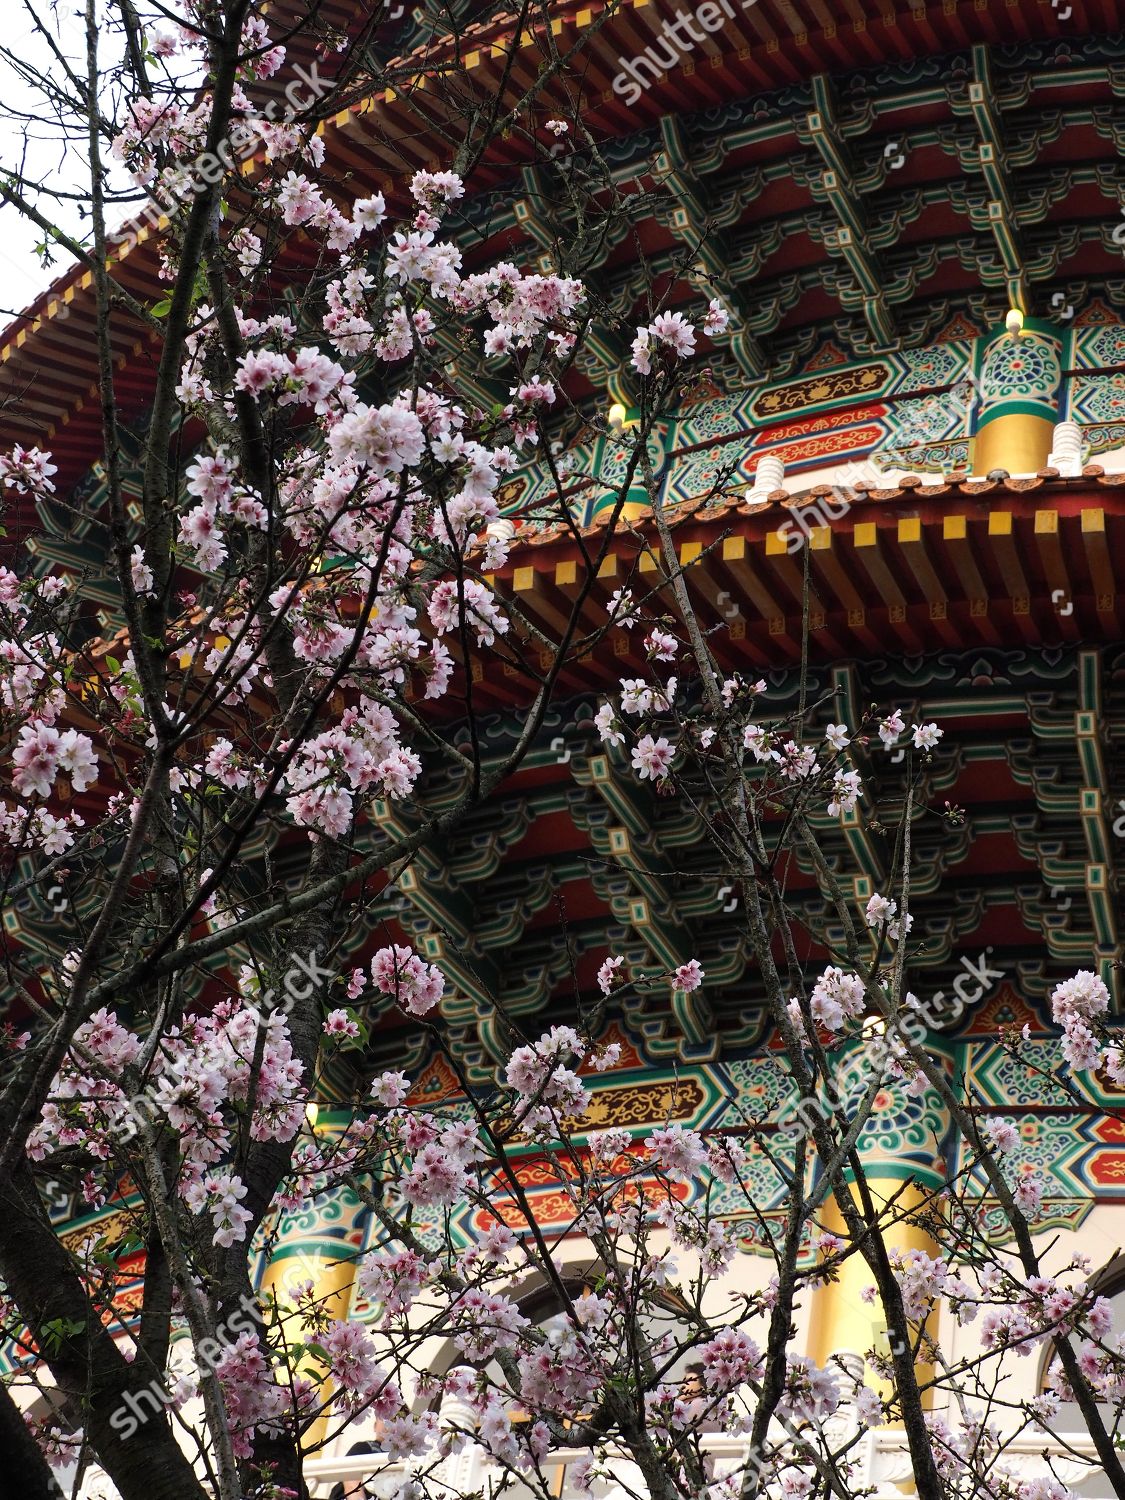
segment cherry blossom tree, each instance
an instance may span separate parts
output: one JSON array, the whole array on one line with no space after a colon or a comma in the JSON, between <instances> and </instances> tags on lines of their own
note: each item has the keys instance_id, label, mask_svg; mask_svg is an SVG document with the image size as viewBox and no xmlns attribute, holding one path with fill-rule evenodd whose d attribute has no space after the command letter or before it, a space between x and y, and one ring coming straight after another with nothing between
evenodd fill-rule
<instances>
[{"instance_id":1,"label":"cherry blossom tree","mask_svg":"<svg viewBox=\"0 0 1125 1500\"><path fill-rule=\"evenodd\" d=\"M361 1420L379 1423L372 1473L394 1474L402 1498L456 1494L451 1465L469 1447L488 1456L491 1489L551 1494L550 1453L577 1449L570 1482L587 1492L629 1463L639 1496L859 1495L858 1444L865 1429L901 1422L920 1494L1062 1499L1058 1481L1014 1478L1004 1456L1018 1433L1049 1430L1062 1402L1076 1402L1117 1494L1125 1489L1114 1440L1123 1364L1085 1264L1044 1272L1034 1238L1038 1185L1005 1169L1014 1144L1003 1124L982 1125L931 1047L929 997L910 992L913 787L943 732L876 706L858 724L826 723L816 702L779 715L763 685L722 670L692 602L650 467L646 435L694 379L692 358L726 327L717 299L694 320L657 302L625 332L639 396L628 471L595 546L576 529L558 459L576 366L600 315L578 235L548 273L519 258L467 268L460 215L490 144L516 133L546 156L581 116L529 126L549 81L568 86L574 65L547 49L538 84L481 110L451 72L452 113L432 123L449 163L353 191L333 177L317 126L366 89L401 81L373 27L333 40L314 4L279 22L249 0L147 10L87 1L82 62L61 64L49 97L87 154L88 243L45 218L41 185L14 174L2 192L93 272L109 534L123 626L110 642L83 632L82 585L13 552L0 576L0 739L9 789L0 812L8 896L65 889L72 897L50 958L9 941L4 966L12 1013L0 1101L0 1258L5 1328L25 1357L17 1384L43 1392L59 1416L25 1426L12 1393L0 1387L0 1430L25 1494L57 1494L47 1461L65 1448L104 1471L122 1499L307 1497L307 1460ZM734 881L789 1081L788 1110L704 1136L671 1118L644 1138L588 1125L592 1078L618 1061L603 1023L658 984L689 998L707 978L694 956L655 980L606 953L594 1009L519 1040L485 1085L473 1077L441 1010L447 976L372 916L373 897L515 772L543 726L563 670L621 632L639 634L647 666L598 712L599 734L640 783L693 802ZM275 1216L343 1186L360 1198L379 1233L354 1270L377 1320L348 1322L311 1283L256 1293L249 1267ZM935 1097L970 1147L975 1170L904 1205L872 1194L860 1141L886 1086ZM582 553L582 579L565 626L551 639L493 582L534 517L501 515L503 482L533 460L552 477L547 519L568 529ZM868 795L853 747L891 747L909 735L911 777L901 806L880 811L898 839L892 883L856 913L812 826ZM888 1329L890 1353L820 1366L788 1348L799 1307L859 1256ZM459 1082L457 1096L427 1109L410 1103L412 1079L369 1061L370 1018L391 1006L433 1037ZM155 380L145 421L139 519L126 500L114 341L124 325L156 337ZM1101 980L1081 972L1055 991L1067 1067L1122 1072ZM621 589L594 630L585 610L628 494L640 484L651 494L653 573ZM67 1249L49 1222L50 1189L64 1182L88 1208L133 1185L127 1238ZM786 861L799 855L815 870L845 936L812 971L784 885ZM473 685L507 667L521 684L523 723L514 749L497 761L483 747ZM0 460L10 514L61 502L54 456L30 436ZM581 204L586 237L627 211L592 144L559 188ZM301 1129L327 1071L347 1048L356 1074L348 1128L324 1140ZM1049 1341L1058 1353L1054 1393L1015 1404L1002 1395L1001 1366ZM563 1230L539 1225L513 1162L528 1143L569 1206ZM155 223L168 295L146 307L122 284L122 255L148 243ZM295 56L318 57L330 82L279 117L261 107ZM929 1317L940 1299L983 1332L978 1358L946 1360ZM732 1280L740 1218L755 1221L774 1274L753 1294ZM140 1315L126 1329L116 1295L121 1257L144 1252ZM505 399L483 404L458 391L449 349L480 377L504 370ZM784 1214L766 1213L749 1164L764 1156L787 1194ZM453 1209L468 1202L492 1221L467 1250L447 1232ZM553 1319L531 1318L514 1290L529 1275L553 1293ZM740 1439L737 1466L717 1477L706 1437L719 1430ZM1003 1211L1014 1254L980 1233L984 1197ZM122 173L153 221L118 228ZM919 1221L941 1253L895 1250L895 1230ZM186 1329L196 1359L188 1372L170 1370L173 1334ZM825 1089L845 1055L859 1082L851 1096ZM516 1206L511 1224L491 1213L499 1180ZM579 1286L568 1268L575 1240L589 1249ZM831 1201L848 1236L822 1227Z\"/></svg>"},{"instance_id":2,"label":"cherry blossom tree","mask_svg":"<svg viewBox=\"0 0 1125 1500\"><path fill-rule=\"evenodd\" d=\"M31 1024L6 1038L11 1060L1 1105L5 1181L11 1182L3 1276L20 1319L122 1495L200 1492L166 1420L129 1445L112 1426L124 1392L163 1368L173 1307L199 1340L249 1293L247 1247L290 1167L339 973L338 952L366 919L374 890L503 781L536 737L561 664L574 649L588 584L543 669L542 646L483 579L504 564L515 522L498 523L501 483L540 450L552 470L551 416L591 311L580 279L504 263L469 273L443 225L465 194L463 172L534 103L535 91L471 125L450 152L459 171L406 171L384 192L344 193L325 167L320 123L363 90L396 77L374 23L339 38L313 5L268 32L263 10L247 1L138 13L132 5L86 6L84 49L72 63L46 12L32 21L61 66L39 80L69 152L85 158L91 238L85 243L46 217L52 187L21 172L8 178L4 196L93 271L109 528L125 630L107 649L83 646L81 598L61 575L36 576L22 555L3 571L4 739L12 791L1 813L11 897L73 877L98 897L70 908L65 945L45 979L28 951L8 956L11 995ZM46 1220L40 1189L69 1171L86 1204L98 1204L127 1170L146 1197L145 1325L130 1363L101 1322L90 1270L64 1255ZM473 682L491 648L502 646L526 693L524 735L503 765L486 765L476 733L464 754L449 727L472 717ZM120 436L134 417L117 402L115 343L124 327L156 339L156 376L145 427L140 526L126 509ZM245 1443L229 1432L221 1369L203 1380L210 1482L223 1495L242 1493ZM2 459L3 490L20 512L57 501L52 456L30 442ZM469 362L500 361L510 396L485 409L464 399L447 373L450 339ZM154 307L137 302L119 268L156 233L169 293ZM302 1485L292 1435L263 1434L254 1453ZM411 810L411 833L382 837L371 815L377 799ZM455 795L428 802L417 790L424 767L444 768ZM434 1005L441 985L423 974L408 997L415 1009ZM274 872L284 848L298 857L296 892ZM229 998L200 1015L214 973ZM39 866L30 882L15 873L27 855ZM139 1118L131 1103L143 1095L156 1112Z\"/></svg>"}]
</instances>

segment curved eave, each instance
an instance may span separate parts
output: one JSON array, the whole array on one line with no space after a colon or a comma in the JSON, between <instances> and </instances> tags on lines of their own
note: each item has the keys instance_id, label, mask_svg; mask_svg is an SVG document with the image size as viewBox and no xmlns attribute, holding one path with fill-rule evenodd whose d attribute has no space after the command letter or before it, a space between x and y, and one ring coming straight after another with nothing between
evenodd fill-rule
<instances>
[{"instance_id":1,"label":"curved eave","mask_svg":"<svg viewBox=\"0 0 1125 1500\"><path fill-rule=\"evenodd\" d=\"M991 234L950 203L951 185L984 190L938 133L964 123L963 78L894 76L896 68L982 44L1004 46L1054 39L1060 47L1031 78L1028 109L1000 99L995 111L1011 132L1055 108L1069 121L1059 138L1047 131L1030 165L1010 169L1018 234L1026 241L1024 282L1047 307L1050 288L1081 280L1103 288L1120 280L1121 257L1112 238L1117 151L1111 127L1117 87L1107 66L1084 68L1080 56L1083 37L1121 24L1111 0L1071 4L1065 22L1047 5L1013 7L998 0L921 7L885 3L876 19L854 0L829 8L815 0L758 0L701 45L628 108L612 87L623 60L638 55L677 12L672 0L629 1L611 15L569 2L553 7L552 42L563 54L578 45L584 80L583 123L627 172L660 141L655 128L664 116L691 117L689 171L696 173L707 211L718 215L733 246L731 282L746 295L746 333L763 342L764 360L793 359L836 325L862 325L883 289L865 297L861 282L871 271L886 282L885 315L900 340L917 344L952 307L1006 303L1013 276ZM92 273L78 265L62 275L0 339L0 443L51 443L60 470L59 489L78 478L100 447ZM345 189L401 181L413 168L441 165L435 126L449 116L438 49L423 48L388 65L415 74L409 92L380 89L324 124L327 175ZM859 251L842 248L823 186L823 163L807 137L809 81L821 74L847 76L877 64L891 73L866 122L840 103L839 134L853 165L850 193L868 225ZM526 179L528 143L515 135L493 141L473 176L466 214L473 263L488 261L519 231L512 205L524 193L535 204L538 181ZM467 23L461 49L465 100L492 98L506 77L511 102L537 77L544 39L531 31L515 52L511 17L503 13ZM120 411L128 418L143 411L152 388L154 338L139 322L118 311L113 334ZM136 300L149 307L167 291L159 275L159 233L144 231L128 254L116 252L111 275ZM665 224L652 219L639 228L639 244L659 264L674 301L694 295L666 280L683 248ZM629 270L638 246L631 239L612 250L603 270L625 317L639 294ZM738 114L738 101L798 91L757 125ZM708 126L703 111L721 104L735 112L713 122L718 149L705 161L691 141ZM908 148L902 170L887 171L884 149L902 136ZM763 187L728 211L750 172L766 171ZM568 115L567 99L547 86L537 109ZM1078 173L1066 193L1050 186L1052 173ZM779 226L779 243L757 243L756 233Z\"/></svg>"},{"instance_id":2,"label":"curved eave","mask_svg":"<svg viewBox=\"0 0 1125 1500\"><path fill-rule=\"evenodd\" d=\"M1125 626L1125 475L1106 475L1091 465L1081 478L1061 479L1049 472L1033 480L960 481L867 490L842 519L809 528L811 660L836 661L996 646L1071 645L1120 640ZM704 510L690 504L668 511L686 580L721 665L745 671L748 660L766 670L800 660L804 550L790 552L780 529L799 507L807 510L827 488L815 488L797 496L781 491L753 506L737 497ZM515 549L494 585L548 635L557 632L585 570L578 544L559 528ZM587 631L605 624L610 595L625 586L640 594L660 581L647 547L660 552L654 527L642 518L614 535L581 621ZM611 648L604 644L563 671L562 691L609 692L626 676L643 674L647 665L638 639L617 631ZM519 676L492 659L474 689L480 710L511 708L524 697ZM586 552L596 555L605 531L597 521L581 534Z\"/></svg>"}]
</instances>

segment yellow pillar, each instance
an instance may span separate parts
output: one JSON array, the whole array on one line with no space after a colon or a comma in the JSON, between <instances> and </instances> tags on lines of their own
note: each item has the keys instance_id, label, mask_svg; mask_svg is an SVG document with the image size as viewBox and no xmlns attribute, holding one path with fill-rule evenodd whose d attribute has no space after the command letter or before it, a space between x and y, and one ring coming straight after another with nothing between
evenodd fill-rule
<instances>
[{"instance_id":1,"label":"yellow pillar","mask_svg":"<svg viewBox=\"0 0 1125 1500\"><path fill-rule=\"evenodd\" d=\"M299 1243L287 1246L272 1259L263 1273L261 1291L263 1301L271 1294L276 1297L280 1313L280 1327L287 1346L303 1342L307 1337L301 1317L291 1310L297 1302L293 1291L298 1283L312 1281L315 1302L333 1319L346 1319L351 1303L355 1277L354 1251L346 1244L339 1242L334 1246L303 1246ZM329 1422L328 1416L321 1416L308 1429L307 1440L310 1444L322 1441L327 1434ZM327 1398L332 1388L326 1376L321 1385L321 1398ZM306 1356L301 1361L301 1370L306 1370L312 1357Z\"/></svg>"},{"instance_id":2,"label":"yellow pillar","mask_svg":"<svg viewBox=\"0 0 1125 1500\"><path fill-rule=\"evenodd\" d=\"M983 477L997 468L1005 470L1010 474L1034 474L1046 466L1051 447L1054 425L1052 420L1022 412L998 417L979 429L974 446L973 472Z\"/></svg>"},{"instance_id":3,"label":"yellow pillar","mask_svg":"<svg viewBox=\"0 0 1125 1500\"><path fill-rule=\"evenodd\" d=\"M809 1354L822 1368L837 1354L863 1355L869 1350L889 1356L886 1325L878 1295L873 1303L863 1300L862 1290L875 1284L875 1275L858 1249L840 1265L837 1281L816 1287L812 1300ZM925 1204L931 1195L914 1183L866 1174L867 1187L884 1228L881 1236L888 1250L920 1250L933 1259L940 1255L940 1246L916 1223L900 1222L901 1218ZM817 1219L825 1230L849 1244L851 1237L835 1198L830 1196ZM919 1382L929 1381L933 1372L931 1364L916 1364ZM888 1382L873 1379L869 1381L884 1399L891 1393ZM893 1197L894 1205L883 1219L884 1210ZM862 1216L854 1184L852 1196ZM929 1392L924 1394L927 1407L931 1404Z\"/></svg>"},{"instance_id":4,"label":"yellow pillar","mask_svg":"<svg viewBox=\"0 0 1125 1500\"><path fill-rule=\"evenodd\" d=\"M335 1319L347 1318L355 1276L354 1254L348 1246L341 1244L338 1249L319 1246L310 1250L297 1244L279 1252L270 1262L263 1273L261 1290L263 1297L274 1295L281 1306L294 1306L295 1300L294 1290L298 1283L312 1281L314 1290L313 1294L329 1316ZM282 1327L288 1337L293 1315L282 1317Z\"/></svg>"},{"instance_id":5,"label":"yellow pillar","mask_svg":"<svg viewBox=\"0 0 1125 1500\"><path fill-rule=\"evenodd\" d=\"M1034 474L1046 466L1051 450L1054 425L1059 415L1059 400L1062 378L1062 335L1058 328L1042 320L1020 319L1018 336L1007 328L995 330L977 344L977 406L971 471L981 477L998 468L1012 474Z\"/></svg>"},{"instance_id":6,"label":"yellow pillar","mask_svg":"<svg viewBox=\"0 0 1125 1500\"><path fill-rule=\"evenodd\" d=\"M295 1289L300 1283L312 1282L314 1300L332 1319L346 1319L352 1302L358 1245L353 1223L361 1205L347 1189L339 1189L327 1196L315 1211L283 1215L271 1257L262 1274L260 1297L264 1303L271 1295L277 1300L281 1330L286 1344L304 1342L307 1336L300 1316L291 1310L296 1302ZM319 1417L308 1431L308 1442L320 1442L327 1433L328 1417ZM333 1129L332 1119L322 1119L315 1132L320 1136ZM321 1387L322 1398L330 1394L330 1385L326 1378ZM302 1359L302 1369L307 1369L309 1358Z\"/></svg>"},{"instance_id":7,"label":"yellow pillar","mask_svg":"<svg viewBox=\"0 0 1125 1500\"><path fill-rule=\"evenodd\" d=\"M884 1077L871 1115L857 1140L856 1149L884 1245L888 1251L920 1251L936 1259L942 1250L915 1220L946 1181L945 1160L950 1119L939 1095L929 1089L919 1098L908 1096L903 1082ZM864 1300L862 1290L878 1283L858 1247L841 1263L836 1281L818 1286L812 1296L808 1354L823 1368L837 1356L854 1356L859 1363L869 1350L889 1360L890 1350L881 1299ZM864 1049L870 1043L858 1043L839 1057L836 1088L843 1096L845 1108L856 1103L870 1081ZM817 1224L849 1245L852 1238L834 1197L830 1193L817 1216ZM865 1381L885 1400L892 1393L891 1384L868 1368ZM949 1046L931 1035L926 1044L931 1057L953 1061ZM921 1385L933 1378L933 1365L919 1361L915 1366ZM853 1201L863 1219L855 1185L847 1174ZM933 1407L933 1391L923 1392L923 1405ZM899 1486L907 1496L917 1493L911 1483ZM936 1310L927 1328L936 1334Z\"/></svg>"}]
</instances>

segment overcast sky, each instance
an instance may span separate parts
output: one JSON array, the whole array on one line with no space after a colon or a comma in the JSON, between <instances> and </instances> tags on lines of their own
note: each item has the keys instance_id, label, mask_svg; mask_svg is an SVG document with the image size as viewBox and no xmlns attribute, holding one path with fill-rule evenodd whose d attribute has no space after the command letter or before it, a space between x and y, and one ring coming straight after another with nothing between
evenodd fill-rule
<instances>
[{"instance_id":1,"label":"overcast sky","mask_svg":"<svg viewBox=\"0 0 1125 1500\"><path fill-rule=\"evenodd\" d=\"M52 52L52 42L80 78L86 75L86 39L83 0L0 0L0 172L24 174L50 189L79 196L72 200L52 197L48 191L31 197L44 216L80 241L86 239L90 221L82 215L80 199L89 195L89 177L85 141L66 138L50 90L67 86L64 66ZM74 262L68 251L55 246L53 263L45 266L35 250L44 233L8 203L0 203L0 325L6 325ZM121 37L111 32L104 36L99 47L99 64L108 72L122 55ZM103 149L112 187L123 192L133 187L126 173ZM102 99L103 114L121 119L119 92L105 89ZM130 216L121 206L106 210L111 228ZM169 67L184 78L184 66L177 61L157 67ZM37 27L35 16L50 30L51 43ZM143 21L149 9L142 0L136 7ZM46 90L34 77L47 76ZM166 20L159 29L175 33Z\"/></svg>"},{"instance_id":2,"label":"overcast sky","mask_svg":"<svg viewBox=\"0 0 1125 1500\"><path fill-rule=\"evenodd\" d=\"M43 94L19 74L18 61L60 77L63 69L51 56L46 41L38 35L24 0L5 0L0 7L0 168L8 175L17 171L60 187L78 188L82 163L65 144ZM70 254L56 247L54 265L44 267L34 248L44 235L8 203L0 204L0 322L7 323L71 264ZM35 9L49 20L63 54L77 64L84 51L84 28L77 0L59 0L53 7L37 4ZM44 214L77 237L83 236L83 222L76 205L42 197L37 205Z\"/></svg>"}]
</instances>

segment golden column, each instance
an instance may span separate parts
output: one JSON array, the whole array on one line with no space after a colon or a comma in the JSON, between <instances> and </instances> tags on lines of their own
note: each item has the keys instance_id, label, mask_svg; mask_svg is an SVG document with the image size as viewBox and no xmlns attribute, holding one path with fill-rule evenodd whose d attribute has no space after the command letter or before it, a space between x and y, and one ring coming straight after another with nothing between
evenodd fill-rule
<instances>
[{"instance_id":1,"label":"golden column","mask_svg":"<svg viewBox=\"0 0 1125 1500\"><path fill-rule=\"evenodd\" d=\"M889 1253L917 1251L936 1259L942 1251L917 1218L945 1183L944 1151L950 1120L940 1098L930 1090L916 1099L908 1095L901 1081L887 1081L876 1095L869 1120L855 1145L882 1239ZM875 1276L858 1248L840 1266L837 1280L817 1287L812 1298L808 1354L823 1368L838 1354L861 1361L868 1351L889 1357L886 1324L877 1293L874 1302L866 1301L862 1292L875 1284ZM861 1098L870 1080L870 1064L864 1061L869 1043L859 1043L841 1058L835 1086L845 1112ZM849 1244L852 1238L836 1200L830 1193L816 1219L819 1227ZM847 1174L853 1201L862 1219L864 1214L851 1172ZM930 1379L933 1367L919 1362L916 1366L921 1383ZM882 1397L891 1392L887 1381L870 1379ZM931 1056L942 1056L931 1040L926 1044ZM925 1393L925 1403L930 1406L932 1393Z\"/></svg>"},{"instance_id":2,"label":"golden column","mask_svg":"<svg viewBox=\"0 0 1125 1500\"><path fill-rule=\"evenodd\" d=\"M863 1290L875 1284L875 1276L859 1250L843 1261L836 1281L817 1288L813 1295L808 1354L821 1366L827 1366L833 1355L848 1354L861 1358L870 1350L889 1358L889 1342L878 1296L873 1304L863 1300ZM919 1250L934 1259L942 1253L936 1242L910 1215L926 1206L932 1197L932 1188L882 1174L885 1163L865 1164L865 1179L879 1225L888 1252ZM847 1243L852 1239L836 1200L830 1195L818 1219L823 1229ZM932 1378L932 1365L919 1361L915 1366L921 1383ZM869 1381L883 1398L890 1394L890 1385L880 1378ZM857 1189L851 1184L853 1201L863 1218ZM932 1405L930 1392L924 1393L925 1405Z\"/></svg>"},{"instance_id":3,"label":"golden column","mask_svg":"<svg viewBox=\"0 0 1125 1500\"><path fill-rule=\"evenodd\" d=\"M1014 308L1005 326L977 343L976 364L978 404L976 414L972 466L973 473L982 477L999 468L1011 475L1036 473L1047 465L1058 408L1062 371L1063 339L1059 331L1045 321L1026 319Z\"/></svg>"},{"instance_id":4,"label":"golden column","mask_svg":"<svg viewBox=\"0 0 1125 1500\"><path fill-rule=\"evenodd\" d=\"M311 1282L313 1299L333 1319L346 1319L351 1305L361 1233L356 1222L362 1212L362 1206L349 1189L336 1188L323 1195L308 1211L281 1213L275 1226L269 1259L262 1273L259 1297L264 1304L271 1295L277 1300L281 1330L287 1344L304 1342L301 1321L294 1311L296 1287ZM346 1129L347 1113L336 1116L315 1113L316 1106L310 1106L309 1126L319 1137ZM320 1417L309 1430L309 1442L321 1441L328 1430L328 1417ZM322 1387L322 1397L330 1393L327 1380Z\"/></svg>"}]
</instances>

